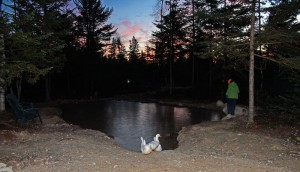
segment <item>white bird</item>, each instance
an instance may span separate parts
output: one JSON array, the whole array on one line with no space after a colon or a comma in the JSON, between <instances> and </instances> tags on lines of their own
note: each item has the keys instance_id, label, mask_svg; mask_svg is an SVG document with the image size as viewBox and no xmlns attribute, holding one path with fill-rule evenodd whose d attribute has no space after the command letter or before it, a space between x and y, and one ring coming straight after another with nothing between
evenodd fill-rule
<instances>
[{"instance_id":1,"label":"white bird","mask_svg":"<svg viewBox=\"0 0 300 172\"><path fill-rule=\"evenodd\" d=\"M141 139L141 150L142 154L149 154L153 151L152 150L149 144L146 144L146 142L143 138L142 136Z\"/></svg>"},{"instance_id":2,"label":"white bird","mask_svg":"<svg viewBox=\"0 0 300 172\"><path fill-rule=\"evenodd\" d=\"M161 137L160 134L156 134L156 136L155 136L153 141L149 143L150 146L153 151L162 151L162 148L159 142L158 138Z\"/></svg>"}]
</instances>

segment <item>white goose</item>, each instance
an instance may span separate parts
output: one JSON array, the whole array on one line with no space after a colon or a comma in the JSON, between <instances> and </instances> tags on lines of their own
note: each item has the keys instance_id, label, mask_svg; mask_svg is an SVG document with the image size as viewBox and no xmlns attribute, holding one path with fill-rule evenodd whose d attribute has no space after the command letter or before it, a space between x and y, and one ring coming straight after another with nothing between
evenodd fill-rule
<instances>
[{"instance_id":1,"label":"white goose","mask_svg":"<svg viewBox=\"0 0 300 172\"><path fill-rule=\"evenodd\" d=\"M161 137L160 134L156 134L156 136L155 136L153 141L149 143L150 146L153 151L162 151L162 148L159 142L158 138Z\"/></svg>"},{"instance_id":2,"label":"white goose","mask_svg":"<svg viewBox=\"0 0 300 172\"><path fill-rule=\"evenodd\" d=\"M141 150L142 154L149 154L153 151L152 150L149 144L146 144L146 142L143 138L142 136L141 139Z\"/></svg>"}]
</instances>

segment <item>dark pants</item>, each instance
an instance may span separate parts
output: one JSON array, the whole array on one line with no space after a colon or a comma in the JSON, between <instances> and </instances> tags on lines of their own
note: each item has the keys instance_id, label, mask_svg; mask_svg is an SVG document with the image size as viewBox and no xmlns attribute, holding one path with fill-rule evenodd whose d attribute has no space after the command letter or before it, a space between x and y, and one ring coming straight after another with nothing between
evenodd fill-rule
<instances>
[{"instance_id":1,"label":"dark pants","mask_svg":"<svg viewBox=\"0 0 300 172\"><path fill-rule=\"evenodd\" d=\"M228 99L227 104L227 108L228 114L234 115L235 114L235 110L236 102L237 99L232 99L228 98L227 101Z\"/></svg>"}]
</instances>

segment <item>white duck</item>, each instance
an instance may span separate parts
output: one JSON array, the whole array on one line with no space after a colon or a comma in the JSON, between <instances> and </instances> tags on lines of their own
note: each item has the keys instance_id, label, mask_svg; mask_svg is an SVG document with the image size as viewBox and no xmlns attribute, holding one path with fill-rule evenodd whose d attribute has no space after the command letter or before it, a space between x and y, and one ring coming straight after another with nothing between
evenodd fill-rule
<instances>
[{"instance_id":1,"label":"white duck","mask_svg":"<svg viewBox=\"0 0 300 172\"><path fill-rule=\"evenodd\" d=\"M142 136L141 139L141 150L142 154L149 154L153 151L152 150L149 144L146 144L146 142L143 138Z\"/></svg>"},{"instance_id":2,"label":"white duck","mask_svg":"<svg viewBox=\"0 0 300 172\"><path fill-rule=\"evenodd\" d=\"M153 151L162 151L162 148L159 142L158 138L161 137L160 134L156 134L156 136L155 136L153 141L149 143L150 146Z\"/></svg>"}]
</instances>

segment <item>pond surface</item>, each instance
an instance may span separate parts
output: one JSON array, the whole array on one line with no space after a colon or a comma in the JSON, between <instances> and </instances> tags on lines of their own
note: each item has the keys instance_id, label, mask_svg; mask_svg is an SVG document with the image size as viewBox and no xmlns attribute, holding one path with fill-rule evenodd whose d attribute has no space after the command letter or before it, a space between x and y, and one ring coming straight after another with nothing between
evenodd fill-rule
<instances>
[{"instance_id":1,"label":"pond surface","mask_svg":"<svg viewBox=\"0 0 300 172\"><path fill-rule=\"evenodd\" d=\"M174 149L177 147L177 136L182 127L198 123L202 121L219 121L223 112L204 109L180 107L176 107L156 104L157 103L144 103L124 101L108 100L104 101L90 102L74 104L65 104L61 106L63 113L63 117L67 122L78 125L83 128L99 130L105 133L116 141L120 146L130 150L139 152L141 142L140 137L143 137L147 143L153 140L153 138L158 132L162 136L160 140L163 150Z\"/></svg>"}]
</instances>

